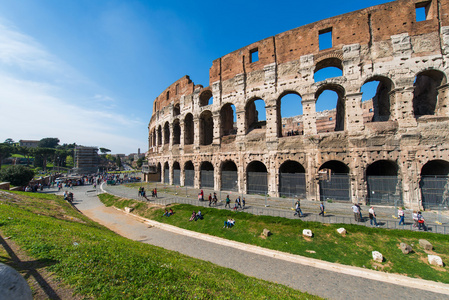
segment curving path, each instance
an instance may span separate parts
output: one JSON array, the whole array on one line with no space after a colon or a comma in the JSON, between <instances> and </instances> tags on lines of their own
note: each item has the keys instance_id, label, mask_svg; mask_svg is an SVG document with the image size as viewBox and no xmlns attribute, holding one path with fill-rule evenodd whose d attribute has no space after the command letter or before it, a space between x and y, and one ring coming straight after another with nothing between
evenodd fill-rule
<instances>
[{"instance_id":1,"label":"curving path","mask_svg":"<svg viewBox=\"0 0 449 300\"><path fill-rule=\"evenodd\" d=\"M208 261L224 267L233 269L246 275L286 285L299 290L330 299L354 299L362 297L366 299L390 299L399 297L403 299L449 299L449 285L410 278L357 268L307 259L300 256L287 254L251 246L196 233L136 217L113 208L104 206L95 195L87 195L86 190L91 190L92 186L84 186L75 188L75 204L78 209L93 220L128 238L182 253L186 255Z\"/></svg>"}]
</instances>

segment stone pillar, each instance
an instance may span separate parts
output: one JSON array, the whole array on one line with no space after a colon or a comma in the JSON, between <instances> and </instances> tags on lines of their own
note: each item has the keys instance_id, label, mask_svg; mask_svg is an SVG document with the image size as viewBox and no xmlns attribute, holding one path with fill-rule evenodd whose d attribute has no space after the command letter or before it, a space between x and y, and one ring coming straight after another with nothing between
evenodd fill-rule
<instances>
[{"instance_id":1,"label":"stone pillar","mask_svg":"<svg viewBox=\"0 0 449 300\"><path fill-rule=\"evenodd\" d=\"M349 135L357 134L363 131L364 127L363 119L362 100L362 93L354 93L346 95L345 108L345 128Z\"/></svg>"},{"instance_id":2,"label":"stone pillar","mask_svg":"<svg viewBox=\"0 0 449 300\"><path fill-rule=\"evenodd\" d=\"M416 127L417 123L414 116L413 103L413 96L414 86L409 86L411 87L398 88L391 91L390 94L391 108L392 106L391 114L392 120L398 120L399 126L404 128L411 127Z\"/></svg>"},{"instance_id":3,"label":"stone pillar","mask_svg":"<svg viewBox=\"0 0 449 300\"><path fill-rule=\"evenodd\" d=\"M195 176L194 181L194 188L195 188L199 189L200 187L200 172L201 172L200 168L201 168L200 164L196 164L198 165L194 165L194 172Z\"/></svg>"},{"instance_id":4,"label":"stone pillar","mask_svg":"<svg viewBox=\"0 0 449 300\"><path fill-rule=\"evenodd\" d=\"M236 141L243 141L245 140L246 130L245 111L246 110L239 110L241 111L236 111L236 118L237 130Z\"/></svg>"},{"instance_id":5,"label":"stone pillar","mask_svg":"<svg viewBox=\"0 0 449 300\"><path fill-rule=\"evenodd\" d=\"M277 138L277 121L276 123L277 116L276 118L277 110L277 106L274 104L270 104L272 105L268 105L265 107L266 111L266 139L267 141L272 140L276 140ZM274 101L269 101L272 102Z\"/></svg>"},{"instance_id":6,"label":"stone pillar","mask_svg":"<svg viewBox=\"0 0 449 300\"><path fill-rule=\"evenodd\" d=\"M317 201L321 198L319 198L318 170L319 166L317 165L318 157L318 152L316 149L317 144L312 144L314 145L309 145L314 149L306 157L306 196L308 200Z\"/></svg>"},{"instance_id":7,"label":"stone pillar","mask_svg":"<svg viewBox=\"0 0 449 300\"><path fill-rule=\"evenodd\" d=\"M220 145L221 143L221 123L220 112L215 112L212 117L213 119L214 128L213 129L213 139L212 144L215 145Z\"/></svg>"},{"instance_id":8,"label":"stone pillar","mask_svg":"<svg viewBox=\"0 0 449 300\"><path fill-rule=\"evenodd\" d=\"M418 170L416 159L416 150L408 149L401 157L398 177L402 179L402 186L398 188L402 188L402 197L405 207L411 209L421 209L422 205L421 200L421 195L419 185L420 177L420 173Z\"/></svg>"},{"instance_id":9,"label":"stone pillar","mask_svg":"<svg viewBox=\"0 0 449 300\"><path fill-rule=\"evenodd\" d=\"M445 84L437 88L438 94L438 98L437 102L436 113L438 116L449 117L449 84Z\"/></svg>"},{"instance_id":10,"label":"stone pillar","mask_svg":"<svg viewBox=\"0 0 449 300\"><path fill-rule=\"evenodd\" d=\"M194 123L194 148L197 149L199 148L200 144L200 135L199 131L200 127L200 119L198 117L194 117L193 121Z\"/></svg>"},{"instance_id":11,"label":"stone pillar","mask_svg":"<svg viewBox=\"0 0 449 300\"><path fill-rule=\"evenodd\" d=\"M314 95L312 94L308 94L303 97L302 101L303 111L303 121L304 135L313 135L317 134L316 121L316 100Z\"/></svg>"},{"instance_id":12,"label":"stone pillar","mask_svg":"<svg viewBox=\"0 0 449 300\"><path fill-rule=\"evenodd\" d=\"M185 124L184 122L180 120L180 147L183 148L185 144Z\"/></svg>"},{"instance_id":13,"label":"stone pillar","mask_svg":"<svg viewBox=\"0 0 449 300\"><path fill-rule=\"evenodd\" d=\"M217 165L219 166L214 166L214 190L219 191L221 190L221 179L220 164ZM218 195L217 196L218 198Z\"/></svg>"},{"instance_id":14,"label":"stone pillar","mask_svg":"<svg viewBox=\"0 0 449 300\"><path fill-rule=\"evenodd\" d=\"M174 127L173 122L170 122L169 125L169 131L170 135L169 133L170 138L169 139L169 151L172 151L173 147L174 133Z\"/></svg>"}]
</instances>

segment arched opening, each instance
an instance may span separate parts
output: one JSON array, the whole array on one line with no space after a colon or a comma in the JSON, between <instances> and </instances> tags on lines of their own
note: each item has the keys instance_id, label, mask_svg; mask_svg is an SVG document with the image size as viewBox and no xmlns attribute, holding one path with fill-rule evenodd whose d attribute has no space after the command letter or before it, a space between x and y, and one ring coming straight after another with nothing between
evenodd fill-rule
<instances>
[{"instance_id":1,"label":"arched opening","mask_svg":"<svg viewBox=\"0 0 449 300\"><path fill-rule=\"evenodd\" d=\"M318 89L314 98L317 99L316 106L317 118L316 122L317 132L319 133L324 132L341 131L345 130L345 91L341 86L337 85L330 84L326 84Z\"/></svg>"},{"instance_id":2,"label":"arched opening","mask_svg":"<svg viewBox=\"0 0 449 300\"><path fill-rule=\"evenodd\" d=\"M169 144L170 140L170 127L168 122L166 122L164 126L164 144Z\"/></svg>"},{"instance_id":3,"label":"arched opening","mask_svg":"<svg viewBox=\"0 0 449 300\"><path fill-rule=\"evenodd\" d=\"M393 85L392 81L388 78L380 76L376 76L367 80L361 89L362 94L362 105L364 122L376 122L389 121L391 113L390 108L391 107L390 100L390 93L393 89Z\"/></svg>"},{"instance_id":4,"label":"arched opening","mask_svg":"<svg viewBox=\"0 0 449 300\"><path fill-rule=\"evenodd\" d=\"M200 133L199 131L200 139L200 144L203 145L208 145L212 144L213 140L213 134L214 126L213 119L211 111L205 110L200 116Z\"/></svg>"},{"instance_id":5,"label":"arched opening","mask_svg":"<svg viewBox=\"0 0 449 300\"><path fill-rule=\"evenodd\" d=\"M321 61L316 64L314 72L314 81L316 82L323 81L330 78L338 77L343 76L343 67L342 62L340 59L336 58L329 58Z\"/></svg>"},{"instance_id":6,"label":"arched opening","mask_svg":"<svg viewBox=\"0 0 449 300\"><path fill-rule=\"evenodd\" d=\"M444 73L436 70L428 70L417 74L414 85L414 92L413 105L414 113L415 117L426 115L434 115L436 110L437 103L438 97L438 90L437 88L446 83L446 79Z\"/></svg>"},{"instance_id":7,"label":"arched opening","mask_svg":"<svg viewBox=\"0 0 449 300\"><path fill-rule=\"evenodd\" d=\"M220 131L220 135L221 137L231 135L235 135L237 132L236 120L236 116L235 112L236 110L234 105L230 103L226 103L222 108L220 112L221 126Z\"/></svg>"},{"instance_id":8,"label":"arched opening","mask_svg":"<svg viewBox=\"0 0 449 300\"><path fill-rule=\"evenodd\" d=\"M213 98L212 91L210 90L205 90L200 94L199 101L199 106L201 107L214 104L213 103Z\"/></svg>"},{"instance_id":9,"label":"arched opening","mask_svg":"<svg viewBox=\"0 0 449 300\"><path fill-rule=\"evenodd\" d=\"M180 139L181 129L179 119L175 119L173 123L173 144L175 145L179 145L180 143Z\"/></svg>"},{"instance_id":10,"label":"arched opening","mask_svg":"<svg viewBox=\"0 0 449 300\"><path fill-rule=\"evenodd\" d=\"M299 163L295 161L288 160L283 163L280 167L279 172L279 192L280 196L291 197L306 197L306 187L305 170L303 166Z\"/></svg>"},{"instance_id":11,"label":"arched opening","mask_svg":"<svg viewBox=\"0 0 449 300\"><path fill-rule=\"evenodd\" d=\"M422 200L422 206L426 209L443 209L447 210L449 206L448 200L449 196L449 162L442 160L433 160L428 162L422 167L421 172L421 176L420 185Z\"/></svg>"},{"instance_id":12,"label":"arched opening","mask_svg":"<svg viewBox=\"0 0 449 300\"><path fill-rule=\"evenodd\" d=\"M173 116L175 117L179 115L180 115L180 104L178 103L174 105L173 110Z\"/></svg>"},{"instance_id":13,"label":"arched opening","mask_svg":"<svg viewBox=\"0 0 449 300\"><path fill-rule=\"evenodd\" d=\"M209 162L204 162L201 164L200 171L201 187L204 188L214 188L214 170L213 165Z\"/></svg>"},{"instance_id":14,"label":"arched opening","mask_svg":"<svg viewBox=\"0 0 449 300\"><path fill-rule=\"evenodd\" d=\"M294 136L303 134L303 117L302 98L298 93L294 92L287 92L282 95L278 101L277 108L277 133L278 137Z\"/></svg>"},{"instance_id":15,"label":"arched opening","mask_svg":"<svg viewBox=\"0 0 449 300\"><path fill-rule=\"evenodd\" d=\"M193 161L187 161L184 166L185 177L184 184L186 186L194 187L194 181L195 175L194 166L192 162Z\"/></svg>"},{"instance_id":16,"label":"arched opening","mask_svg":"<svg viewBox=\"0 0 449 300\"><path fill-rule=\"evenodd\" d=\"M247 194L262 194L264 195L268 193L268 186L267 181L268 183L267 177L268 175L266 166L262 162L258 161L254 161L249 163L247 167Z\"/></svg>"},{"instance_id":17,"label":"arched opening","mask_svg":"<svg viewBox=\"0 0 449 300\"><path fill-rule=\"evenodd\" d=\"M351 202L350 191L350 186L349 167L345 164L339 161L332 160L325 163L319 168L319 180L320 200L325 201L329 200Z\"/></svg>"},{"instance_id":18,"label":"arched opening","mask_svg":"<svg viewBox=\"0 0 449 300\"><path fill-rule=\"evenodd\" d=\"M266 115L265 102L261 99L256 98L256 99L251 100L246 104L245 111L245 122L246 132L248 133L254 130L265 130L266 126Z\"/></svg>"},{"instance_id":19,"label":"arched opening","mask_svg":"<svg viewBox=\"0 0 449 300\"><path fill-rule=\"evenodd\" d=\"M379 160L368 166L366 170L367 190L368 195L367 198L370 204L374 204L402 206L403 204L401 189L401 181L398 175L398 167L395 162L386 160Z\"/></svg>"},{"instance_id":20,"label":"arched opening","mask_svg":"<svg viewBox=\"0 0 449 300\"><path fill-rule=\"evenodd\" d=\"M180 165L178 162L174 162L173 165L173 185L175 185L179 186L180 184L180 172L181 174Z\"/></svg>"},{"instance_id":21,"label":"arched opening","mask_svg":"<svg viewBox=\"0 0 449 300\"><path fill-rule=\"evenodd\" d=\"M162 128L160 124L157 131L158 146L161 146L162 144Z\"/></svg>"},{"instance_id":22,"label":"arched opening","mask_svg":"<svg viewBox=\"0 0 449 300\"><path fill-rule=\"evenodd\" d=\"M221 169L221 190L230 191L238 191L238 175L237 168L236 164L232 161L228 160L228 161L223 162Z\"/></svg>"},{"instance_id":23,"label":"arched opening","mask_svg":"<svg viewBox=\"0 0 449 300\"><path fill-rule=\"evenodd\" d=\"M157 166L157 182L161 182L161 163L158 163Z\"/></svg>"},{"instance_id":24,"label":"arched opening","mask_svg":"<svg viewBox=\"0 0 449 300\"><path fill-rule=\"evenodd\" d=\"M165 162L164 167L164 182L165 184L169 184L170 182L169 178L170 176L169 163L167 162Z\"/></svg>"},{"instance_id":25,"label":"arched opening","mask_svg":"<svg viewBox=\"0 0 449 300\"><path fill-rule=\"evenodd\" d=\"M184 144L186 145L190 145L194 143L194 128L193 115L190 113L188 113L185 118L184 123Z\"/></svg>"}]
</instances>

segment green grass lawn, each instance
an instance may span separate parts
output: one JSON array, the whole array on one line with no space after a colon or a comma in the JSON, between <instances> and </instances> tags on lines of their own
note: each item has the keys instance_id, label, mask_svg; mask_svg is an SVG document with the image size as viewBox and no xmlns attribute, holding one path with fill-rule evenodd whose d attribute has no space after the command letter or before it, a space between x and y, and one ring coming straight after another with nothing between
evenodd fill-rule
<instances>
[{"instance_id":1,"label":"green grass lawn","mask_svg":"<svg viewBox=\"0 0 449 300\"><path fill-rule=\"evenodd\" d=\"M298 219L288 219L279 217L263 216L257 216L241 212L211 208L198 207L185 204L171 205L176 213L170 217L162 217L165 208L153 208L144 203L139 201L119 198L108 194L101 194L100 199L107 205L113 205L119 208L134 207L136 213L147 218L191 230L262 247L343 264L401 274L413 277L449 283L449 268L447 264L443 267L430 266L427 262L427 254L436 254L442 257L443 262L449 263L449 236L425 232L414 232L406 230L392 230L345 224L324 224L317 222L304 222ZM188 221L193 210L197 211L199 208L205 216L203 220L192 222ZM434 250L426 252L419 245L419 239L426 239L433 244ZM414 252L407 255L403 254L399 248L401 241L413 246ZM384 263L377 263L372 260L372 251L380 251L384 257ZM223 223L229 217L236 219L236 225L231 229L223 229ZM311 229L314 234L312 239L302 238L302 229ZM264 228L268 229L274 234L265 239L260 236ZM335 230L343 226L348 232L346 236L342 236ZM312 253L307 251L316 251Z\"/></svg>"},{"instance_id":2,"label":"green grass lawn","mask_svg":"<svg viewBox=\"0 0 449 300\"><path fill-rule=\"evenodd\" d=\"M309 299L320 299L284 286L245 276L233 270L221 267L154 246L126 239L116 234L79 213L59 196L44 194L14 192L9 194L0 194L0 230L3 236L9 237L31 256L47 266L49 270L75 290L78 294L95 299ZM0 247L0 262L12 264L6 251Z\"/></svg>"}]
</instances>

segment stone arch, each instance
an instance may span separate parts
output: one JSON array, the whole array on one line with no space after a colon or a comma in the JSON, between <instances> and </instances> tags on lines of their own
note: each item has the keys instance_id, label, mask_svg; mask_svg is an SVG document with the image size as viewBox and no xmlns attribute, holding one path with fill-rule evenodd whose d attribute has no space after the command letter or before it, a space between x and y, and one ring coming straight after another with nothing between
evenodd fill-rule
<instances>
[{"instance_id":1,"label":"stone arch","mask_svg":"<svg viewBox=\"0 0 449 300\"><path fill-rule=\"evenodd\" d=\"M208 145L212 144L213 140L213 136L214 124L213 119L212 112L208 110L206 110L201 113L199 120L200 124L199 131L199 135L200 145Z\"/></svg>"},{"instance_id":2,"label":"stone arch","mask_svg":"<svg viewBox=\"0 0 449 300\"><path fill-rule=\"evenodd\" d=\"M232 135L236 134L237 130L236 124L234 122L236 112L235 111L235 106L231 103L225 103L227 104L223 105L220 111L220 134L221 138L223 136Z\"/></svg>"},{"instance_id":3,"label":"stone arch","mask_svg":"<svg viewBox=\"0 0 449 300\"><path fill-rule=\"evenodd\" d=\"M178 187L181 183L180 182L180 175L181 171L179 162L175 161L173 164L173 185L178 185Z\"/></svg>"},{"instance_id":4,"label":"stone arch","mask_svg":"<svg viewBox=\"0 0 449 300\"><path fill-rule=\"evenodd\" d=\"M429 69L421 72L417 74L415 80L414 84L413 101L413 110L415 117L426 115L435 115L438 99L438 87L447 83L446 77L444 73L438 70L433 69Z\"/></svg>"},{"instance_id":5,"label":"stone arch","mask_svg":"<svg viewBox=\"0 0 449 300\"><path fill-rule=\"evenodd\" d=\"M317 117L317 132L338 131L345 131L345 89L341 85L329 83L324 84L320 85L315 94L315 98L318 104L320 95L325 91L328 90L332 91L336 93L338 98L337 99L336 107L327 113L332 117L330 117L325 115L321 117ZM335 120L334 116L335 114Z\"/></svg>"},{"instance_id":6,"label":"stone arch","mask_svg":"<svg viewBox=\"0 0 449 300\"><path fill-rule=\"evenodd\" d=\"M279 171L279 196L294 197L294 198L301 197L306 197L306 185L305 168L298 162L290 160L287 160L280 166Z\"/></svg>"},{"instance_id":7,"label":"stone arch","mask_svg":"<svg viewBox=\"0 0 449 300\"><path fill-rule=\"evenodd\" d=\"M214 168L212 164L208 161L203 161L201 164L200 169L201 188L214 188Z\"/></svg>"},{"instance_id":8,"label":"stone arch","mask_svg":"<svg viewBox=\"0 0 449 300\"><path fill-rule=\"evenodd\" d=\"M326 162L320 166L319 171L319 182L320 200L323 201L331 200L336 201L343 201L347 202L351 201L350 192L350 178L349 174L350 170L348 166L342 162L336 160L332 160Z\"/></svg>"},{"instance_id":9,"label":"stone arch","mask_svg":"<svg viewBox=\"0 0 449 300\"><path fill-rule=\"evenodd\" d=\"M170 140L170 126L168 121L167 121L164 126L164 144L169 144Z\"/></svg>"},{"instance_id":10,"label":"stone arch","mask_svg":"<svg viewBox=\"0 0 449 300\"><path fill-rule=\"evenodd\" d=\"M327 57L327 58L320 60L315 64L314 73L314 81L316 82L325 80L329 78L338 77L343 76L343 66L342 59L338 57Z\"/></svg>"},{"instance_id":11,"label":"stone arch","mask_svg":"<svg viewBox=\"0 0 449 300\"><path fill-rule=\"evenodd\" d=\"M186 145L190 145L194 143L194 126L193 115L190 113L188 113L185 118L184 121L184 144Z\"/></svg>"},{"instance_id":12,"label":"stone arch","mask_svg":"<svg viewBox=\"0 0 449 300\"><path fill-rule=\"evenodd\" d=\"M367 193L368 197L367 198L370 204L376 204L401 206L403 205L402 198L402 190L401 181L398 175L399 168L396 162L389 160L379 160L370 164L366 169Z\"/></svg>"},{"instance_id":13,"label":"stone arch","mask_svg":"<svg viewBox=\"0 0 449 300\"><path fill-rule=\"evenodd\" d=\"M222 163L221 168L221 190L238 192L238 169L236 164L231 160L227 160Z\"/></svg>"},{"instance_id":14,"label":"stone arch","mask_svg":"<svg viewBox=\"0 0 449 300\"><path fill-rule=\"evenodd\" d=\"M180 144L180 140L181 130L180 123L179 119L175 119L173 122L173 145L178 145Z\"/></svg>"},{"instance_id":15,"label":"stone arch","mask_svg":"<svg viewBox=\"0 0 449 300\"><path fill-rule=\"evenodd\" d=\"M180 105L181 104L177 103L173 106L173 117L175 117L179 115L180 115Z\"/></svg>"},{"instance_id":16,"label":"stone arch","mask_svg":"<svg viewBox=\"0 0 449 300\"><path fill-rule=\"evenodd\" d=\"M367 104L371 110L368 119L367 117L367 121L372 122L376 122L389 121L391 114L391 102L390 98L391 92L394 88L394 82L389 78L381 75L377 75L369 78L364 82L361 88L362 89L365 84L372 82L378 82L375 95L371 99L372 104L367 103ZM366 102L370 101L369 99Z\"/></svg>"},{"instance_id":17,"label":"stone arch","mask_svg":"<svg viewBox=\"0 0 449 300\"><path fill-rule=\"evenodd\" d=\"M184 165L184 176L185 174L184 186L188 186L192 187L194 186L195 170L193 163L189 159Z\"/></svg>"},{"instance_id":18,"label":"stone arch","mask_svg":"<svg viewBox=\"0 0 449 300\"><path fill-rule=\"evenodd\" d=\"M199 106L201 107L205 106L210 105L213 103L213 95L211 90L205 90L200 94L199 99Z\"/></svg>"},{"instance_id":19,"label":"stone arch","mask_svg":"<svg viewBox=\"0 0 449 300\"><path fill-rule=\"evenodd\" d=\"M170 173L169 164L170 163L166 162L164 164L164 184L168 184L170 183L169 176L170 178Z\"/></svg>"},{"instance_id":20,"label":"stone arch","mask_svg":"<svg viewBox=\"0 0 449 300\"><path fill-rule=\"evenodd\" d=\"M247 179L247 194L268 194L268 173L265 164L259 161L253 161L248 164L246 169Z\"/></svg>"},{"instance_id":21,"label":"stone arch","mask_svg":"<svg viewBox=\"0 0 449 300\"><path fill-rule=\"evenodd\" d=\"M422 200L422 204L423 208L428 209L439 209L449 206L448 200L449 196L449 162L445 160L431 160L424 165L421 170L421 179L419 184L421 193Z\"/></svg>"},{"instance_id":22,"label":"stone arch","mask_svg":"<svg viewBox=\"0 0 449 300\"><path fill-rule=\"evenodd\" d=\"M276 114L277 118L276 120L277 128L277 136L280 137L291 136L303 134L303 122L302 113L303 115L302 106L302 97L298 92L294 91L287 90L282 93L277 100ZM295 106L291 107L291 111L296 113L296 110L299 114L289 117L283 117L282 110L282 103L284 98L289 97L289 100L292 100L292 96L297 96L298 103L296 103L298 107L297 111Z\"/></svg>"},{"instance_id":23,"label":"stone arch","mask_svg":"<svg viewBox=\"0 0 449 300\"><path fill-rule=\"evenodd\" d=\"M265 105L265 101L263 99L256 97L258 98L252 98L246 103L245 108L245 123L246 133L248 133L253 130L256 129L265 128L266 124L266 121L259 121L259 117L258 115L259 113L256 108L255 101L257 101L261 100Z\"/></svg>"}]
</instances>

